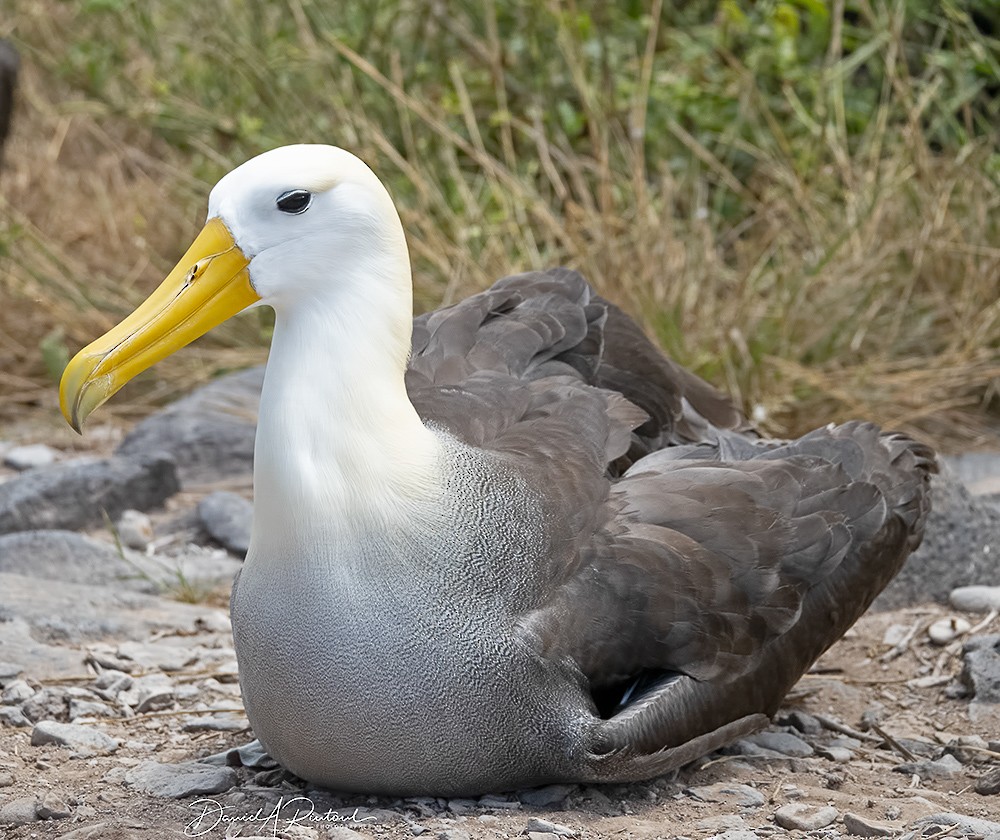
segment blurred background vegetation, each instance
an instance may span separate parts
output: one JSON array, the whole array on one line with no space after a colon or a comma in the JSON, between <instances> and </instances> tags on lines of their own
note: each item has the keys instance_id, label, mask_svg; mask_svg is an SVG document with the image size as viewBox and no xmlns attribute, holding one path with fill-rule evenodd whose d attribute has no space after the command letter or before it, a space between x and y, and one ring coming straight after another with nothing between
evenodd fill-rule
<instances>
[{"instance_id":1,"label":"blurred background vegetation","mask_svg":"<svg viewBox=\"0 0 1000 840\"><path fill-rule=\"evenodd\" d=\"M998 443L1000 403L1000 4L997 0L690 0L675 5L652 0L217 0L13 0L0 19L0 34L15 42L24 63L16 120L0 182L0 423L31 415L54 423L54 384L68 355L126 313L160 280L200 226L209 187L230 167L267 148L291 142L329 142L352 149L381 174L397 201L409 237L420 309L453 301L512 271L569 264L643 321L667 352L729 392L770 433L793 434L825 422L863 415L918 434L946 449ZM133 417L218 373L264 360L269 323L251 312L147 374L109 407Z\"/></svg>"}]
</instances>

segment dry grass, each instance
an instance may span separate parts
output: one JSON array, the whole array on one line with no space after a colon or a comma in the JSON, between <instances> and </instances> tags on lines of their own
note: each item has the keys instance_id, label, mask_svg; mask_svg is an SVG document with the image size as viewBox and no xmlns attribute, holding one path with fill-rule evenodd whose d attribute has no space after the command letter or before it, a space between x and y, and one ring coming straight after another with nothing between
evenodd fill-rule
<instances>
[{"instance_id":1,"label":"dry grass","mask_svg":"<svg viewBox=\"0 0 1000 840\"><path fill-rule=\"evenodd\" d=\"M560 263L578 267L601 291L644 319L667 350L733 394L772 432L789 435L830 420L864 416L920 435L943 447L996 444L1000 374L1000 190L992 142L975 140L936 152L920 128L928 96L903 70L890 43L885 99L862 136L850 136L837 116L845 78L837 45L830 48L829 120L816 123L811 166L795 155L778 116L746 77L747 106L763 129L759 144L734 137L734 149L755 163L748 179L675 121L667 121L672 140L691 160L681 171L646 157L647 105L656 39L637 55L637 85L628 106L609 116L579 44L560 31L555 44L585 108L586 137L571 139L526 107L497 122L478 108L461 72L450 67L448 104L411 93L396 51L377 66L322 25L320 4L287 0L294 52L306 80L324 84L322 115L303 83L274 94L263 129L232 127L239 114L213 112L191 92L161 91L156 63L141 40L120 42L129 72L99 90L62 80L59 56L74 39L93 37L68 4L24 4L11 21L27 59L18 120L0 184L5 222L0 243L9 253L0 277L5 304L0 314L0 421L55 405L52 378L62 343L73 350L113 323L155 285L193 236L210 182L235 161L274 142L333 139L367 159L395 190L414 259L418 306L435 306L484 287L504 273ZM264 332L254 318L245 318L160 366L110 407L130 417L219 372L263 359ZM497 103L515 100L522 80L504 60L495 32L473 33L454 16L428 22L463 42L493 83ZM163 37L192 38L191 52L217 47L195 13ZM266 90L274 62L240 63L241 84ZM255 34L232 18L233 54L252 49ZM737 216L722 209L734 200L743 209ZM212 14L234 15L228 4Z\"/></svg>"}]
</instances>

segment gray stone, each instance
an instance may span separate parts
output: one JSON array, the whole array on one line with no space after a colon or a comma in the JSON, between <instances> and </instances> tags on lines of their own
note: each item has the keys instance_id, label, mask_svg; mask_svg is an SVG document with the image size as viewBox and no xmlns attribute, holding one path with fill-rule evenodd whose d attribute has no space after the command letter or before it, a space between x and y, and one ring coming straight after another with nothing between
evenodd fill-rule
<instances>
[{"instance_id":1,"label":"gray stone","mask_svg":"<svg viewBox=\"0 0 1000 840\"><path fill-rule=\"evenodd\" d=\"M707 840L759 840L760 835L752 830L746 829L731 829L719 834L713 835Z\"/></svg>"},{"instance_id":2,"label":"gray stone","mask_svg":"<svg viewBox=\"0 0 1000 840\"><path fill-rule=\"evenodd\" d=\"M136 663L146 670L160 669L165 672L178 672L197 661L199 653L191 650L189 640L174 637L153 642L139 642L131 641L119 643L116 650L118 656Z\"/></svg>"},{"instance_id":3,"label":"gray stone","mask_svg":"<svg viewBox=\"0 0 1000 840\"><path fill-rule=\"evenodd\" d=\"M114 829L110 823L102 821L78 828L73 830L68 833L61 835L60 840L104 840L115 835L111 833Z\"/></svg>"},{"instance_id":4,"label":"gray stone","mask_svg":"<svg viewBox=\"0 0 1000 840\"><path fill-rule=\"evenodd\" d=\"M844 826L850 835L864 837L887 837L896 834L898 830L890 825L884 824L850 812L846 812L843 817Z\"/></svg>"},{"instance_id":5,"label":"gray stone","mask_svg":"<svg viewBox=\"0 0 1000 840\"><path fill-rule=\"evenodd\" d=\"M537 832L550 833L559 836L575 836L575 831L569 827L559 824L537 817L530 817L524 830L527 832Z\"/></svg>"},{"instance_id":6,"label":"gray stone","mask_svg":"<svg viewBox=\"0 0 1000 840\"><path fill-rule=\"evenodd\" d=\"M519 792L518 797L522 803L536 807L550 807L562 802L575 790L575 786L557 784L533 789Z\"/></svg>"},{"instance_id":7,"label":"gray stone","mask_svg":"<svg viewBox=\"0 0 1000 840\"><path fill-rule=\"evenodd\" d=\"M43 796L41 801L37 805L36 810L37 818L45 820L56 820L68 818L72 815L72 811L66 803L56 793L49 791Z\"/></svg>"},{"instance_id":8,"label":"gray stone","mask_svg":"<svg viewBox=\"0 0 1000 840\"><path fill-rule=\"evenodd\" d=\"M1000 835L1000 823L959 814L952 812L943 812L914 820L911 827L918 829L917 836L921 835L923 829L930 828L936 828L940 830L939 837L946 833L949 837L963 836L987 838L993 840ZM953 827L949 833L943 830L949 827Z\"/></svg>"},{"instance_id":9,"label":"gray stone","mask_svg":"<svg viewBox=\"0 0 1000 840\"><path fill-rule=\"evenodd\" d=\"M1000 793L1000 766L991 769L986 772L977 779L975 783L975 791L982 795L992 795Z\"/></svg>"},{"instance_id":10,"label":"gray stone","mask_svg":"<svg viewBox=\"0 0 1000 840\"><path fill-rule=\"evenodd\" d=\"M763 731L751 736L747 740L769 750L791 757L804 757L811 756L814 752L812 747L802 739L790 733L775 731Z\"/></svg>"},{"instance_id":11,"label":"gray stone","mask_svg":"<svg viewBox=\"0 0 1000 840\"><path fill-rule=\"evenodd\" d=\"M11 801L0 807L0 825L15 827L34 822L38 819L37 812L37 800L33 797L29 798L25 797Z\"/></svg>"},{"instance_id":12,"label":"gray stone","mask_svg":"<svg viewBox=\"0 0 1000 840\"><path fill-rule=\"evenodd\" d=\"M12 786L14 782L13 777L8 773L4 772L0 772L0 788L4 788Z\"/></svg>"},{"instance_id":13,"label":"gray stone","mask_svg":"<svg viewBox=\"0 0 1000 840\"><path fill-rule=\"evenodd\" d=\"M151 518L144 512L133 509L125 509L116 523L116 530L123 545L136 550L145 550L153 538L153 527Z\"/></svg>"},{"instance_id":14,"label":"gray stone","mask_svg":"<svg viewBox=\"0 0 1000 840\"><path fill-rule=\"evenodd\" d=\"M724 832L730 830L743 830L747 828L745 821L740 815L734 814L722 814L704 818L695 822L694 825L695 830L701 832Z\"/></svg>"},{"instance_id":15,"label":"gray stone","mask_svg":"<svg viewBox=\"0 0 1000 840\"><path fill-rule=\"evenodd\" d=\"M782 806L774 814L775 822L781 827L789 830L814 831L826 827L835 821L839 815L837 809L831 806L816 806L803 803L793 803Z\"/></svg>"},{"instance_id":16,"label":"gray stone","mask_svg":"<svg viewBox=\"0 0 1000 840\"><path fill-rule=\"evenodd\" d=\"M481 797L478 801L479 806L486 808L505 810L518 810L522 807L518 800L492 794L488 794Z\"/></svg>"},{"instance_id":17,"label":"gray stone","mask_svg":"<svg viewBox=\"0 0 1000 840\"><path fill-rule=\"evenodd\" d=\"M973 497L961 482L944 476L932 476L932 510L927 520L924 538L920 548L909 557L901 571L876 600L875 609L892 609L932 601L944 603L954 588L1000 579L1000 511L980 499Z\"/></svg>"},{"instance_id":18,"label":"gray stone","mask_svg":"<svg viewBox=\"0 0 1000 840\"><path fill-rule=\"evenodd\" d=\"M106 700L113 702L117 700L119 693L128 689L133 685L133 678L128 674L119 670L109 669L100 674L94 681L93 691L99 696Z\"/></svg>"},{"instance_id":19,"label":"gray stone","mask_svg":"<svg viewBox=\"0 0 1000 840\"><path fill-rule=\"evenodd\" d=\"M710 785L686 788L685 793L699 801L734 805L744 808L754 808L762 806L765 801L764 795L759 791L747 785L721 782Z\"/></svg>"},{"instance_id":20,"label":"gray stone","mask_svg":"<svg viewBox=\"0 0 1000 840\"><path fill-rule=\"evenodd\" d=\"M558 840L558 835L548 832L527 831L526 834L529 840Z\"/></svg>"},{"instance_id":21,"label":"gray stone","mask_svg":"<svg viewBox=\"0 0 1000 840\"><path fill-rule=\"evenodd\" d=\"M26 701L21 706L21 710L31 721L52 720L63 720L67 718L69 697L65 689L55 686L47 686L36 692Z\"/></svg>"},{"instance_id":22,"label":"gray stone","mask_svg":"<svg viewBox=\"0 0 1000 840\"><path fill-rule=\"evenodd\" d=\"M854 757L854 753L850 750L843 747L833 746L821 747L817 749L817 754L829 760L840 763L845 763L851 761Z\"/></svg>"},{"instance_id":23,"label":"gray stone","mask_svg":"<svg viewBox=\"0 0 1000 840\"><path fill-rule=\"evenodd\" d=\"M120 702L128 705L138 712L158 711L171 707L175 700L174 687L172 681L163 674L153 673L135 679L131 688L119 695Z\"/></svg>"},{"instance_id":24,"label":"gray stone","mask_svg":"<svg viewBox=\"0 0 1000 840\"><path fill-rule=\"evenodd\" d=\"M174 460L181 483L186 487L214 482L221 478L252 474L257 411L263 376L263 366L223 377L197 390L187 397L152 415L140 423L130 432L117 450L118 454L137 457L152 451L166 451Z\"/></svg>"},{"instance_id":25,"label":"gray stone","mask_svg":"<svg viewBox=\"0 0 1000 840\"><path fill-rule=\"evenodd\" d=\"M56 449L44 444L28 444L30 445L17 446L7 450L4 455L3 461L6 466L16 470L21 471L47 466L55 462L59 454Z\"/></svg>"},{"instance_id":26,"label":"gray stone","mask_svg":"<svg viewBox=\"0 0 1000 840\"><path fill-rule=\"evenodd\" d=\"M69 717L70 721L74 721L78 718L84 717L88 718L109 717L117 717L116 712L109 706L101 702L78 699L71 699L69 703Z\"/></svg>"},{"instance_id":27,"label":"gray stone","mask_svg":"<svg viewBox=\"0 0 1000 840\"><path fill-rule=\"evenodd\" d=\"M253 505L241 496L227 491L216 491L205 497L198 506L198 514L208 534L227 549L239 555L245 555L248 549L253 518Z\"/></svg>"},{"instance_id":28,"label":"gray stone","mask_svg":"<svg viewBox=\"0 0 1000 840\"><path fill-rule=\"evenodd\" d=\"M152 761L145 761L126 773L126 781L129 785L153 795L167 798L180 798L191 795L220 793L230 789L237 783L236 771L229 767L214 766L196 762L186 762L174 765L167 765Z\"/></svg>"},{"instance_id":29,"label":"gray stone","mask_svg":"<svg viewBox=\"0 0 1000 840\"><path fill-rule=\"evenodd\" d=\"M913 762L907 762L897 765L892 769L896 772L919 776L922 780L945 779L952 778L962 770L962 764L952 754L947 754L936 760Z\"/></svg>"},{"instance_id":30,"label":"gray stone","mask_svg":"<svg viewBox=\"0 0 1000 840\"><path fill-rule=\"evenodd\" d=\"M126 580L114 585L96 585L72 583L56 578L40 582L37 578L0 572L0 648L6 656L17 659L32 676L39 679L78 675L83 671L86 652L80 650L90 641L107 637L128 638L146 638L154 632L165 630L194 631L195 621L216 608L182 603L175 600L129 591Z\"/></svg>"},{"instance_id":31,"label":"gray stone","mask_svg":"<svg viewBox=\"0 0 1000 840\"><path fill-rule=\"evenodd\" d=\"M800 732L809 735L820 735L823 731L823 727L819 720L812 715L800 710L792 710L779 718L779 722L783 725L792 726Z\"/></svg>"},{"instance_id":32,"label":"gray stone","mask_svg":"<svg viewBox=\"0 0 1000 840\"><path fill-rule=\"evenodd\" d=\"M15 727L23 727L30 726L31 722L18 707L12 706L0 706L0 724Z\"/></svg>"},{"instance_id":33,"label":"gray stone","mask_svg":"<svg viewBox=\"0 0 1000 840\"><path fill-rule=\"evenodd\" d=\"M115 519L127 508L146 509L158 506L180 489L173 461L160 452L138 460L121 457L98 460L65 462L42 470L30 471L0 485L0 533L46 529L78 530L103 524L105 515Z\"/></svg>"},{"instance_id":34,"label":"gray stone","mask_svg":"<svg viewBox=\"0 0 1000 840\"><path fill-rule=\"evenodd\" d=\"M51 744L72 748L80 752L99 754L109 754L118 750L118 741L94 727L46 720L37 722L31 734L31 745L36 746Z\"/></svg>"},{"instance_id":35,"label":"gray stone","mask_svg":"<svg viewBox=\"0 0 1000 840\"><path fill-rule=\"evenodd\" d=\"M144 579L136 565L123 557L114 546L70 531L38 530L0 536L0 573L8 573L63 583L78 583L90 585L113 584L139 591L155 591L157 585ZM4 597L0 603L0 612L7 601Z\"/></svg>"},{"instance_id":36,"label":"gray stone","mask_svg":"<svg viewBox=\"0 0 1000 840\"><path fill-rule=\"evenodd\" d=\"M326 837L330 840L369 840L369 837L344 826L337 826L327 831Z\"/></svg>"},{"instance_id":37,"label":"gray stone","mask_svg":"<svg viewBox=\"0 0 1000 840\"><path fill-rule=\"evenodd\" d=\"M963 667L960 679L969 690L976 703L986 703L993 704L1000 703L1000 634L974 637L963 646Z\"/></svg>"},{"instance_id":38,"label":"gray stone","mask_svg":"<svg viewBox=\"0 0 1000 840\"><path fill-rule=\"evenodd\" d=\"M439 832L437 836L438 840L471 840L471 835L463 829L451 828L443 831Z\"/></svg>"},{"instance_id":39,"label":"gray stone","mask_svg":"<svg viewBox=\"0 0 1000 840\"><path fill-rule=\"evenodd\" d=\"M11 682L3 691L0 698L4 704L17 705L23 702L35 694L35 690L31 688L27 682L19 679Z\"/></svg>"},{"instance_id":40,"label":"gray stone","mask_svg":"<svg viewBox=\"0 0 1000 840\"><path fill-rule=\"evenodd\" d=\"M974 613L987 613L993 610L1000 610L1000 586L973 585L956 588L949 594L949 603L954 609Z\"/></svg>"}]
</instances>

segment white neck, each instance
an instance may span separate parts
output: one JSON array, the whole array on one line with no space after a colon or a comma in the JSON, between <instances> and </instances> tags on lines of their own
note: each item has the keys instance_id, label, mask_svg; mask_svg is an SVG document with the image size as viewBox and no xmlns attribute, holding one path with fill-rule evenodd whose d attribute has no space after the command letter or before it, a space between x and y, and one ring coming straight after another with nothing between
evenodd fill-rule
<instances>
[{"instance_id":1,"label":"white neck","mask_svg":"<svg viewBox=\"0 0 1000 840\"><path fill-rule=\"evenodd\" d=\"M262 394L255 450L254 490L255 496L254 543L272 539L289 541L321 531L364 530L397 522L437 488L440 463L438 438L422 424L405 391L404 375L412 328L409 263L398 259L376 269L382 275L351 283L348 277L332 285L336 292L288 307L276 307L276 323Z\"/></svg>"}]
</instances>

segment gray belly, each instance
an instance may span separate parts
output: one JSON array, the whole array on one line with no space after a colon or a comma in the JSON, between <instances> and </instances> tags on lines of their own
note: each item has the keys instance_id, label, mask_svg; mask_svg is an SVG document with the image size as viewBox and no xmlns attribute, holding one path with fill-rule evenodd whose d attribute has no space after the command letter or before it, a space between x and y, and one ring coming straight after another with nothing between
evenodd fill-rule
<instances>
[{"instance_id":1,"label":"gray belly","mask_svg":"<svg viewBox=\"0 0 1000 840\"><path fill-rule=\"evenodd\" d=\"M380 578L362 585L333 573L307 574L303 564L254 563L250 557L233 594L232 620L244 701L253 730L274 758L297 775L325 787L374 793L451 795L506 789L565 778L579 748L583 709L578 687L542 665L498 614L482 603L472 619L457 615L421 575Z\"/></svg>"}]
</instances>

